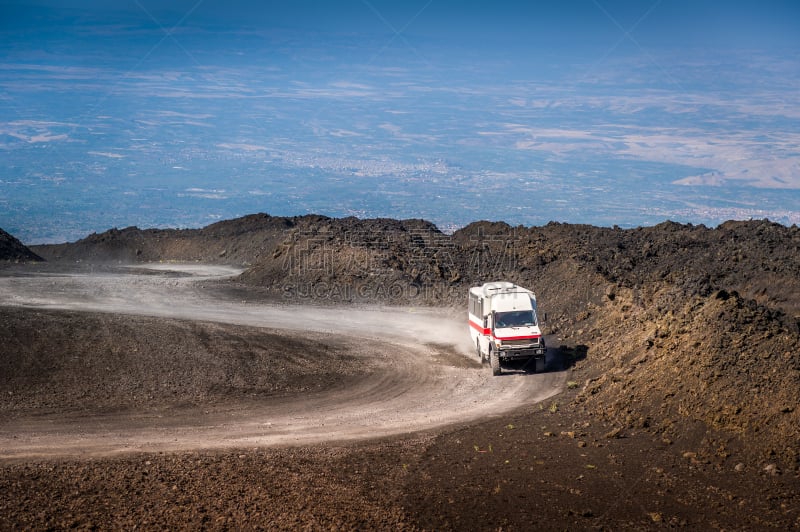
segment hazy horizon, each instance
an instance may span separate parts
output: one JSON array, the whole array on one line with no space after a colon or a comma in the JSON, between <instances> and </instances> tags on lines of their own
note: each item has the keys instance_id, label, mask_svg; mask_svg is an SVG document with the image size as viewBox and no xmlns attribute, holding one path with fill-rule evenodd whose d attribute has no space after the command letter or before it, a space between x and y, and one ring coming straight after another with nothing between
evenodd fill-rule
<instances>
[{"instance_id":1,"label":"hazy horizon","mask_svg":"<svg viewBox=\"0 0 800 532\"><path fill-rule=\"evenodd\" d=\"M656 224L666 220L714 226L729 219L765 218L787 225L800 223L800 11L796 2L627 1L491 2L346 0L341 2L153 1L0 1L0 227L27 243L64 242L115 227L196 227L248 214L424 218L447 232L480 219L539 226L551 221L627 227Z\"/></svg>"}]
</instances>

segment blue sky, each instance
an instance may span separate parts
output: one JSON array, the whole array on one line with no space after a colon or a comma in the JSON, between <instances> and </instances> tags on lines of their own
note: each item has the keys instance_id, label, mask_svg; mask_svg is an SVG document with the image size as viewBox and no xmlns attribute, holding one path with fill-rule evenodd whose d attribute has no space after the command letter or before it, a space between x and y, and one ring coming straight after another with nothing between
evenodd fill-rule
<instances>
[{"instance_id":1,"label":"blue sky","mask_svg":"<svg viewBox=\"0 0 800 532\"><path fill-rule=\"evenodd\" d=\"M23 17L17 16L21 8L60 8L93 13L100 18L109 13L126 13L135 18L150 19L148 13L159 16L158 22L169 28L179 24L292 27L319 31L392 33L396 30L408 38L419 36L475 44L476 38L505 43L512 41L533 43L552 42L557 45L572 44L607 44L622 36L620 32L629 31L641 44L650 46L683 44L744 47L795 46L800 38L796 29L800 8L797 2L776 0L724 2L713 0L564 0L527 1L411 0L401 2L389 0L288 1L218 0L193 0L161 2L150 0L119 1L99 0L72 1L2 0L4 25L13 26Z\"/></svg>"},{"instance_id":2,"label":"blue sky","mask_svg":"<svg viewBox=\"0 0 800 532\"><path fill-rule=\"evenodd\" d=\"M113 226L191 226L256 211L287 215L311 212L332 215L424 217L449 230L481 217L531 225L553 220L623 226L647 225L668 219L713 225L731 218L767 217L788 225L800 220L800 2L624 1L598 0L527 2L345 0L340 2L152 1L0 2L0 194L0 226L32 242L72 239ZM507 207L508 196L522 201Z\"/></svg>"}]
</instances>

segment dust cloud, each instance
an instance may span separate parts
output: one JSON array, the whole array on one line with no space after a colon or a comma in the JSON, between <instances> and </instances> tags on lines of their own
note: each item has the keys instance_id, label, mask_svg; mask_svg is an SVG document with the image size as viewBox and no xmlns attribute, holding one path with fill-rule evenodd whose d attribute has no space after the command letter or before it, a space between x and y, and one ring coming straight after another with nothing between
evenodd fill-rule
<instances>
[{"instance_id":1,"label":"dust cloud","mask_svg":"<svg viewBox=\"0 0 800 532\"><path fill-rule=\"evenodd\" d=\"M369 306L312 306L237 301L204 287L204 283L237 275L240 271L230 267L171 263L120 268L97 273L43 273L0 277L0 306L61 309L170 318L260 327L302 337L304 330L324 334L346 344L355 356L378 360L387 369L346 390L239 405L217 417L205 415L201 426L187 420L198 413L164 414L150 426L132 413L71 421L56 414L35 419L21 419L4 425L0 431L0 445L6 458L26 455L47 456L65 454L111 454L117 452L225 447L241 445L279 445L368 438L419 431L504 413L548 398L562 389L563 373L526 374L491 377L490 371L473 360L465 317L450 309ZM444 346L470 364L453 364L430 346Z\"/></svg>"}]
</instances>

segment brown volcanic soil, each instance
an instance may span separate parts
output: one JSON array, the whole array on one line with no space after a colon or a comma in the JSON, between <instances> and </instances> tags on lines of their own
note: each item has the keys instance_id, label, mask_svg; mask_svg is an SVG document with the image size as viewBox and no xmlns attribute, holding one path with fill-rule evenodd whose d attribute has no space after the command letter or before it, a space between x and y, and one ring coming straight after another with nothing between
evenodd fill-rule
<instances>
[{"instance_id":1,"label":"brown volcanic soil","mask_svg":"<svg viewBox=\"0 0 800 532\"><path fill-rule=\"evenodd\" d=\"M182 409L318 392L335 388L345 388L370 375L376 369L362 358L348 353L347 344L335 337L309 332L301 338L291 337L264 329L209 323L127 315L0 308L0 338L4 339L0 352L0 421L27 416L54 413L90 413Z\"/></svg>"},{"instance_id":2,"label":"brown volcanic soil","mask_svg":"<svg viewBox=\"0 0 800 532\"><path fill-rule=\"evenodd\" d=\"M681 527L743 529L787 529L800 525L800 483L796 471L768 467L770 460L729 461L703 456L702 430L690 432L670 444L661 434L639 426L619 428L618 422L586 409L582 391L572 383L584 382L592 372L585 360L564 359L574 378L562 396L495 419L432 433L345 445L337 444L291 448L243 448L231 450L138 453L109 458L67 459L14 459L0 465L0 530L68 528L354 529L505 530ZM20 333L18 343L3 342L2 419L57 412L88 419L102 412L188 412L275 394L294 395L349 383L368 374L333 343L315 355L315 373L280 360L283 349L314 349L256 328L127 316L5 308L0 315L4 339ZM693 425L677 420L684 429Z\"/></svg>"},{"instance_id":3,"label":"brown volcanic soil","mask_svg":"<svg viewBox=\"0 0 800 532\"><path fill-rule=\"evenodd\" d=\"M448 237L423 221L332 219L315 216L284 218L255 215L191 231L115 230L68 245L34 247L47 260L193 260L244 264L250 268L236 281L219 286L247 298L334 303L361 301L461 306L468 285L502 277L535 289L548 316L547 330L556 336L572 376L562 397L506 417L428 435L341 446L146 455L100 460L6 464L0 476L0 489L21 496L0 500L2 528L90 525L109 518L123 528L135 524L223 528L423 528L427 529L636 528L676 527L741 529L800 528L800 230L763 221L729 222L715 229L670 223L630 230L559 224L528 228L479 221Z\"/></svg>"}]
</instances>

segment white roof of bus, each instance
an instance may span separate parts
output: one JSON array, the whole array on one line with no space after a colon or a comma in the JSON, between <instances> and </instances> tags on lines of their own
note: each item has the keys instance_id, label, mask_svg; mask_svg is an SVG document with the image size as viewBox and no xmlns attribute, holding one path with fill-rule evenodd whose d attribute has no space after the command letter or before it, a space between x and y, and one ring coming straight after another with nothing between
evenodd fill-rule
<instances>
[{"instance_id":1,"label":"white roof of bus","mask_svg":"<svg viewBox=\"0 0 800 532\"><path fill-rule=\"evenodd\" d=\"M518 286L513 283L505 281L497 281L485 283L482 286L470 288L470 292L478 296L485 297L498 294L521 293L526 293L533 297L533 293L529 290Z\"/></svg>"}]
</instances>

